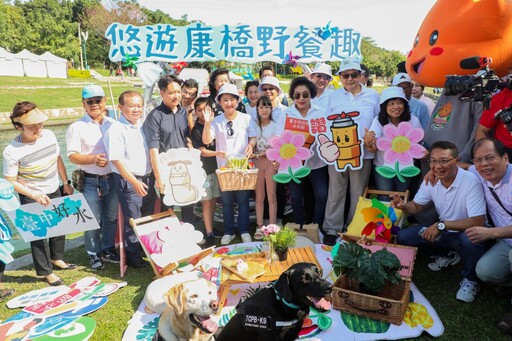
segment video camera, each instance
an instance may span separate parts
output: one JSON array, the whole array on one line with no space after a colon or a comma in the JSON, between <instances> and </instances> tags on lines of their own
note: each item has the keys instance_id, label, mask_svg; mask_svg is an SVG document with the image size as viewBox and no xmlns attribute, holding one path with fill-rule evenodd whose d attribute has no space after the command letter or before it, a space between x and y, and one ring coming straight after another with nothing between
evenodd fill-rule
<instances>
[{"instance_id":1,"label":"video camera","mask_svg":"<svg viewBox=\"0 0 512 341\"><path fill-rule=\"evenodd\" d=\"M508 131L512 133L512 105L507 108L503 109L502 109L496 112L494 118L497 119L501 120L505 125L507 127Z\"/></svg>"},{"instance_id":2,"label":"video camera","mask_svg":"<svg viewBox=\"0 0 512 341\"><path fill-rule=\"evenodd\" d=\"M488 110L490 103L491 96L498 90L510 86L510 82L505 83L501 83L500 79L490 67L493 59L486 57L478 58L476 57L463 59L460 64L462 69L472 69L481 68L475 75L466 75L462 76L452 75L446 77L447 79L445 83L446 95L452 96L455 95L460 95L459 99L462 101L467 101L471 102L476 101L483 101L483 108Z\"/></svg>"}]
</instances>

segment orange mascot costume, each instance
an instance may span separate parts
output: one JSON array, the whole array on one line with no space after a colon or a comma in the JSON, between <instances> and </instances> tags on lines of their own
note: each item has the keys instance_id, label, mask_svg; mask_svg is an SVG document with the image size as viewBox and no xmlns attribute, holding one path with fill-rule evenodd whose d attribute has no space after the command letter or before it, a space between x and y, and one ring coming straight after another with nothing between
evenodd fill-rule
<instances>
[{"instance_id":1,"label":"orange mascot costume","mask_svg":"<svg viewBox=\"0 0 512 341\"><path fill-rule=\"evenodd\" d=\"M493 58L491 66L499 77L505 76L512 65L512 1L508 0L438 0L430 10L420 27L406 62L406 69L412 79L422 84L433 87L443 87L447 76L455 74L461 75L474 74L479 70L478 60L483 57Z\"/></svg>"}]
</instances>

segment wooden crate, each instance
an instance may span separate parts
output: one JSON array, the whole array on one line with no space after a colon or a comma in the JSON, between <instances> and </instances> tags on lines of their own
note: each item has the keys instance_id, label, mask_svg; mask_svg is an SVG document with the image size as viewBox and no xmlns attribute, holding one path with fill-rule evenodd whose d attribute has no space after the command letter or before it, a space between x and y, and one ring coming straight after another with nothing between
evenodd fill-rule
<instances>
[{"instance_id":1,"label":"wooden crate","mask_svg":"<svg viewBox=\"0 0 512 341\"><path fill-rule=\"evenodd\" d=\"M393 252L399 259L403 267L400 273L402 281L397 284L388 282L379 296L361 293L357 291L357 283L342 274L334 284L332 296L332 302L335 309L361 316L398 325L402 323L405 312L409 303L410 291L410 282L414 265L417 248L399 245L379 243L369 240L358 243L362 246L369 249L373 252L386 247L388 251Z\"/></svg>"},{"instance_id":2,"label":"wooden crate","mask_svg":"<svg viewBox=\"0 0 512 341\"><path fill-rule=\"evenodd\" d=\"M309 239L314 243L317 244L321 243L319 236L319 229L318 224L313 223L311 224L306 224L301 227L299 224L293 223L287 223L286 226L287 227L291 229L296 231L298 236L303 236Z\"/></svg>"}]
</instances>

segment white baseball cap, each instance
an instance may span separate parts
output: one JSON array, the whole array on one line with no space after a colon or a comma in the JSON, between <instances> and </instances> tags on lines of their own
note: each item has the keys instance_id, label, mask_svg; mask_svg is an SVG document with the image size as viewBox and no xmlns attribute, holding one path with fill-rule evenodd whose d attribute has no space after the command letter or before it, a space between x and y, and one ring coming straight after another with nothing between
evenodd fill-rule
<instances>
[{"instance_id":1,"label":"white baseball cap","mask_svg":"<svg viewBox=\"0 0 512 341\"><path fill-rule=\"evenodd\" d=\"M342 72L343 71L350 70L354 69L352 70L362 71L360 64L360 63L357 59L351 58L346 58L342 60L340 64L340 68L337 73L338 74Z\"/></svg>"},{"instance_id":2,"label":"white baseball cap","mask_svg":"<svg viewBox=\"0 0 512 341\"><path fill-rule=\"evenodd\" d=\"M332 77L332 70L331 66L325 63L317 63L314 67L313 72L312 70L311 74L316 74L318 73L327 75L331 77Z\"/></svg>"},{"instance_id":3,"label":"white baseball cap","mask_svg":"<svg viewBox=\"0 0 512 341\"><path fill-rule=\"evenodd\" d=\"M380 100L380 104L382 104L386 101L390 99L396 98L400 98L408 102L408 101L404 93L403 89L397 86L392 86L383 90L381 94Z\"/></svg>"},{"instance_id":4,"label":"white baseball cap","mask_svg":"<svg viewBox=\"0 0 512 341\"><path fill-rule=\"evenodd\" d=\"M221 95L226 94L230 94L237 97L238 101L240 101L240 96L238 92L238 89L236 85L230 83L226 83L219 89L219 93L217 95L215 99L217 103L221 103L219 102Z\"/></svg>"},{"instance_id":5,"label":"white baseball cap","mask_svg":"<svg viewBox=\"0 0 512 341\"><path fill-rule=\"evenodd\" d=\"M17 199L14 195L14 188L12 183L0 177L0 208L6 211L13 211L19 208L20 205Z\"/></svg>"},{"instance_id":6,"label":"white baseball cap","mask_svg":"<svg viewBox=\"0 0 512 341\"><path fill-rule=\"evenodd\" d=\"M283 92L281 88L280 89L279 81L276 77L270 76L268 76L263 78L259 86L258 87L259 92L263 93L263 89L262 91L263 85L267 84L276 87L278 92L278 96L282 94Z\"/></svg>"},{"instance_id":7,"label":"white baseball cap","mask_svg":"<svg viewBox=\"0 0 512 341\"><path fill-rule=\"evenodd\" d=\"M400 84L405 82L412 83L412 81L410 77L407 73L398 73L393 77L392 84L393 86L397 86Z\"/></svg>"}]
</instances>

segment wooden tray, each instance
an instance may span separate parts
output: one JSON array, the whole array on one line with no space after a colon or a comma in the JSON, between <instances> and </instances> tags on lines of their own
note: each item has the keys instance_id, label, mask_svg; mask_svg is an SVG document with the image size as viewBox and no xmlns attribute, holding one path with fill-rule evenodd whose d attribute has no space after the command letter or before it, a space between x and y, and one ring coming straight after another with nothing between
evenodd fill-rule
<instances>
[{"instance_id":1,"label":"wooden tray","mask_svg":"<svg viewBox=\"0 0 512 341\"><path fill-rule=\"evenodd\" d=\"M281 274L294 264L302 262L314 263L320 270L321 267L313 251L310 247L304 247L302 248L293 248L289 250L287 260L285 261L272 261L266 269L265 274L257 278L254 282L270 282L278 279ZM247 281L240 278L239 280L232 276L232 272L224 267L222 268L221 285L226 282L235 283L242 283ZM231 258L243 258L266 257L266 252L260 252L256 253L232 256L225 256Z\"/></svg>"}]
</instances>

